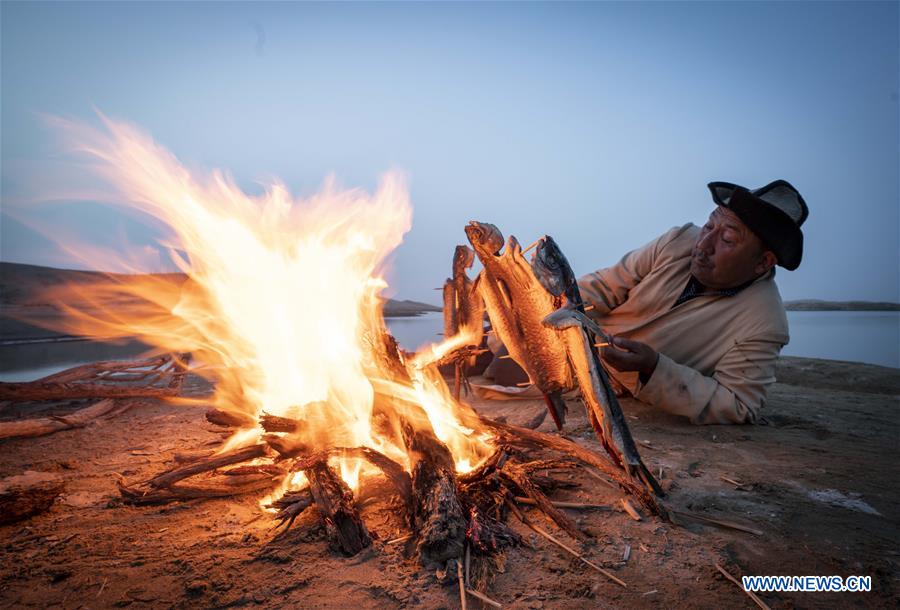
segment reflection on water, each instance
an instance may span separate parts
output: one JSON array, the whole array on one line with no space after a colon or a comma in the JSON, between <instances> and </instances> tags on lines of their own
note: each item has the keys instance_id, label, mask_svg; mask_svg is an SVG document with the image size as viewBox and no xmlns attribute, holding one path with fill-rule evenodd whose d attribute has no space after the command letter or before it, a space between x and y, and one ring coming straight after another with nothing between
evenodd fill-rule
<instances>
[{"instance_id":1,"label":"reflection on water","mask_svg":"<svg viewBox=\"0 0 900 610\"><path fill-rule=\"evenodd\" d=\"M790 311L788 315L792 342L782 351L786 355L864 362L900 368L900 312L808 312ZM23 381L36 379L78 364L110 359L124 359L139 356L149 348L138 342L115 345L81 341L60 343L45 343L25 345L0 346L0 381ZM388 328L405 350L415 350L426 344L440 341L443 328L442 315L437 312L416 317L387 319Z\"/></svg>"}]
</instances>

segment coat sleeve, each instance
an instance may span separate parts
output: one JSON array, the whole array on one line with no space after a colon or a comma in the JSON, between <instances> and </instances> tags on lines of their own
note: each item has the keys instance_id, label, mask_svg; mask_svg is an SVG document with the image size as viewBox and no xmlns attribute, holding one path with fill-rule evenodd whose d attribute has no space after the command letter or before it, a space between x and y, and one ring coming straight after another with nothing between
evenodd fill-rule
<instances>
[{"instance_id":1,"label":"coat sleeve","mask_svg":"<svg viewBox=\"0 0 900 610\"><path fill-rule=\"evenodd\" d=\"M578 281L582 299L596 308L591 317L608 313L626 301L631 289L639 283L653 269L660 254L666 245L693 225L687 224L680 227L674 227L658 238L639 248L625 254L617 264L582 276Z\"/></svg>"},{"instance_id":2,"label":"coat sleeve","mask_svg":"<svg viewBox=\"0 0 900 610\"><path fill-rule=\"evenodd\" d=\"M706 376L692 368L675 362L664 354L660 354L656 369L646 384L639 384L634 396L643 402L651 404L671 413L686 416L696 424L755 423L766 400L767 390L775 381L775 368L777 357L784 343L776 340L759 338L745 341L737 344L723 356L712 375Z\"/></svg>"}]
</instances>

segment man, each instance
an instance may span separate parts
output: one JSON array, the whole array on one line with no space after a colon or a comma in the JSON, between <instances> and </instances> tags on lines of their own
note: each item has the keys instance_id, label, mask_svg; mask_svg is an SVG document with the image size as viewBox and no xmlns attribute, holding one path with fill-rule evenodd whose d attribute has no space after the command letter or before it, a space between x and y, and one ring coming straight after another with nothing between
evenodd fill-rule
<instances>
[{"instance_id":1,"label":"man","mask_svg":"<svg viewBox=\"0 0 900 610\"><path fill-rule=\"evenodd\" d=\"M690 224L674 228L643 247L626 254L616 265L584 276L578 281L584 301L595 306L590 315L613 337L612 344L600 352L615 382L637 399L700 424L756 422L774 378L776 358L789 339L787 318L774 277L776 264L792 271L798 267L802 258L803 236L800 228L809 211L798 191L786 181L778 180L753 191L730 183L716 182L708 184L716 206L703 228Z\"/></svg>"}]
</instances>

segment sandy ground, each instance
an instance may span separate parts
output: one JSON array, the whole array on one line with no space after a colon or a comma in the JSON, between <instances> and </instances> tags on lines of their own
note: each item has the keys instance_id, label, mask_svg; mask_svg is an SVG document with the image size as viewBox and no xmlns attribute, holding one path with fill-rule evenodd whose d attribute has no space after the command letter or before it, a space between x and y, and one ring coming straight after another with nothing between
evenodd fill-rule
<instances>
[{"instance_id":1,"label":"sandy ground","mask_svg":"<svg viewBox=\"0 0 900 610\"><path fill-rule=\"evenodd\" d=\"M871 593L773 593L760 595L773 608L897 607L900 535L900 492L898 488L898 418L900 375L895 368L785 357L765 413L769 424L755 427L697 427L627 399L623 404L644 459L661 477L671 506L750 525L764 533L760 536L701 525L676 526L645 515L639 523L619 511L569 512L593 542L584 547L587 557L612 571L629 585L622 589L515 523L532 547L513 549L489 594L508 608L755 607L742 591L715 572L715 561L734 574L871 575L874 589ZM0 442L0 476L31 470L55 472L67 480L67 492L48 512L19 523L0 527L0 605L7 607L221 607L240 606L326 608L459 607L456 585L442 586L405 554L404 545L385 542L405 533L395 506L371 484L372 494L361 498L363 518L378 538L371 549L349 560L330 553L321 531L311 519L300 520L287 536L274 541L270 516L258 508L258 496L139 508L123 506L116 500L115 474L137 481L167 468L175 452L211 446L222 438L203 418L203 410L152 403L96 425L39 438ZM571 474L580 487L559 492L556 498L616 505L622 494L577 470ZM473 401L474 407L491 416L506 416L513 423L525 421L544 406L532 401L501 402ZM580 442L596 447L580 404L572 400L566 433ZM188 390L199 395L209 390L201 380L189 379ZM0 408L3 420L24 416L22 408ZM530 511L545 528L557 533L556 526ZM722 475L743 484L738 488L722 479ZM630 559L623 561L625 547L631 546Z\"/></svg>"}]
</instances>

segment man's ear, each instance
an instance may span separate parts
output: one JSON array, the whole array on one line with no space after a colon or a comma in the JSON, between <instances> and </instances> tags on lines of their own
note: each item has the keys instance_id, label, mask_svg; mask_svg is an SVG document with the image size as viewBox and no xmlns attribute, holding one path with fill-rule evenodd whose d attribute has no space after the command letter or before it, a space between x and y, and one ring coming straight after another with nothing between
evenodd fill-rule
<instances>
[{"instance_id":1,"label":"man's ear","mask_svg":"<svg viewBox=\"0 0 900 610\"><path fill-rule=\"evenodd\" d=\"M761 256L755 270L756 274L760 275L768 271L777 264L777 258L771 250L765 250Z\"/></svg>"}]
</instances>

